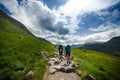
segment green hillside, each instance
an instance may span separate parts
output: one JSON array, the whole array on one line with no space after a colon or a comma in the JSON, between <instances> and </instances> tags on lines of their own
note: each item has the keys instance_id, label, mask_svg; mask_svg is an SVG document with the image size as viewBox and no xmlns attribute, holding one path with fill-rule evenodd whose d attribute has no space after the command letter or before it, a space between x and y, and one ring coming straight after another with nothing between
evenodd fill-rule
<instances>
[{"instance_id":1,"label":"green hillside","mask_svg":"<svg viewBox=\"0 0 120 80\"><path fill-rule=\"evenodd\" d=\"M38 55L41 51L47 51L48 53L52 53L53 51L54 46L52 44L44 42L43 40L40 40L36 38L23 26L20 26L23 24L21 24L17 21L7 16L7 15L0 11L0 80L23 80L25 76L25 75L29 70L33 70L31 71L35 72L35 76L34 80L42 80L43 74L45 72L46 68L45 69L46 64L46 60L43 59L42 56ZM16 68L21 68L21 70L16 70Z\"/></svg>"},{"instance_id":2,"label":"green hillside","mask_svg":"<svg viewBox=\"0 0 120 80\"><path fill-rule=\"evenodd\" d=\"M72 49L72 55L76 63L77 62L79 66L80 71L81 69L83 73L87 73L93 75L96 79L97 80L120 80L120 75L119 77L120 73L120 58L118 57L113 56L106 54L94 51L81 49ZM84 79L86 80L84 77L84 75L82 75L83 79L84 80Z\"/></svg>"}]
</instances>

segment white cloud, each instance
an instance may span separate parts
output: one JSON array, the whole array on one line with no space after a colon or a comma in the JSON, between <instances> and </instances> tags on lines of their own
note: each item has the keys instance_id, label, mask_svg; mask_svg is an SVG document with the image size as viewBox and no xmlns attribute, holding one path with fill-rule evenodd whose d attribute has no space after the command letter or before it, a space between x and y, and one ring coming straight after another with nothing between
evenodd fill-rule
<instances>
[{"instance_id":1,"label":"white cloud","mask_svg":"<svg viewBox=\"0 0 120 80\"><path fill-rule=\"evenodd\" d=\"M0 0L0 4L1 2L4 6L5 5L6 8L12 13L17 11L17 7L18 5L16 0L9 0L11 1L5 0Z\"/></svg>"},{"instance_id":2,"label":"white cloud","mask_svg":"<svg viewBox=\"0 0 120 80\"><path fill-rule=\"evenodd\" d=\"M120 29L120 28L114 28L116 29L112 29L104 32L101 32L87 36L85 42L90 42L99 41L103 42L108 40L116 36L120 36L120 31L119 33Z\"/></svg>"},{"instance_id":3,"label":"white cloud","mask_svg":"<svg viewBox=\"0 0 120 80\"><path fill-rule=\"evenodd\" d=\"M111 15L111 13L106 10L107 11L97 11L96 14L98 14L100 16L104 16Z\"/></svg>"},{"instance_id":4,"label":"white cloud","mask_svg":"<svg viewBox=\"0 0 120 80\"><path fill-rule=\"evenodd\" d=\"M107 8L117 3L118 2L120 1L118 0L69 0L67 3L59 8L59 11L65 15L69 16L67 15L71 16L76 15L74 16L78 15L83 12L96 11Z\"/></svg>"},{"instance_id":5,"label":"white cloud","mask_svg":"<svg viewBox=\"0 0 120 80\"><path fill-rule=\"evenodd\" d=\"M72 35L59 35L55 34L51 36L52 35L46 35L46 38L52 42L52 43L56 44L56 43L65 45L68 44L83 44L87 42L98 42L96 41L103 42L108 41L110 39L116 36L120 36L120 31L119 33L120 29L119 27L111 29L110 29L102 32L90 34L85 36L74 35L70 34Z\"/></svg>"},{"instance_id":6,"label":"white cloud","mask_svg":"<svg viewBox=\"0 0 120 80\"><path fill-rule=\"evenodd\" d=\"M107 22L105 26L104 24L101 25L96 28L92 28L92 27L88 29L91 31L97 32L102 31L112 30L118 27L118 25L110 23L111 22Z\"/></svg>"},{"instance_id":7,"label":"white cloud","mask_svg":"<svg viewBox=\"0 0 120 80\"><path fill-rule=\"evenodd\" d=\"M1 2L12 14L11 16L23 23L33 34L37 36L42 37L50 41L55 44L57 43L66 45L67 44L82 44L86 42L103 41L105 41L115 36L119 36L120 35L119 30L120 32L120 28L115 28L110 25L112 24L110 24L106 26L102 25L97 28L91 28L88 30L95 31L102 31L102 32L91 34L84 36L75 35L73 34L77 32L75 31L79 29L82 28L78 26L80 20L78 20L77 16L81 14L81 17L84 12L94 11L98 11L101 9L103 9L115 4L116 3L120 0L106 0L108 1L102 0L69 0L66 4L62 6L57 10L52 10L50 9L45 5L39 1L37 0L27 0L27 5L26 5L23 3L20 5L17 4L17 0L0 0L0 4ZM113 12L116 14L117 12L118 11ZM69 19L67 18L65 17L69 17Z\"/></svg>"},{"instance_id":8,"label":"white cloud","mask_svg":"<svg viewBox=\"0 0 120 80\"><path fill-rule=\"evenodd\" d=\"M108 15L110 13L106 11L107 12L102 12L99 10L105 9L111 6L116 4L116 3L120 1L120 0L106 0L108 1L104 0L69 0L66 4L60 7L59 6L58 12L59 14L63 14L64 17L68 17L66 16L70 17L69 24L71 24L66 26L70 29L71 34L72 33L73 33L77 32L75 31L82 28L81 26L78 26L80 22L81 24L82 22L80 17L78 21L78 16L81 17L83 17L85 13L89 13L94 12L98 14L99 12L99 15L106 15L104 14ZM101 18L102 20L104 19L102 18Z\"/></svg>"}]
</instances>

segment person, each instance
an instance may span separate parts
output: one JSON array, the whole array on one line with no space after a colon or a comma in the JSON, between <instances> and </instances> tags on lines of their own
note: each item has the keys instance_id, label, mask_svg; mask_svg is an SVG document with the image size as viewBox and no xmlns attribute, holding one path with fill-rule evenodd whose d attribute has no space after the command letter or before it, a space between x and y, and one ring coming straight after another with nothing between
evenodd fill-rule
<instances>
[{"instance_id":1,"label":"person","mask_svg":"<svg viewBox=\"0 0 120 80\"><path fill-rule=\"evenodd\" d=\"M67 45L65 49L66 51L67 63L70 64L69 59L70 61L70 57L71 49L70 45Z\"/></svg>"},{"instance_id":2,"label":"person","mask_svg":"<svg viewBox=\"0 0 120 80\"><path fill-rule=\"evenodd\" d=\"M63 49L62 45L59 45L58 52L59 50L60 60L62 61Z\"/></svg>"}]
</instances>

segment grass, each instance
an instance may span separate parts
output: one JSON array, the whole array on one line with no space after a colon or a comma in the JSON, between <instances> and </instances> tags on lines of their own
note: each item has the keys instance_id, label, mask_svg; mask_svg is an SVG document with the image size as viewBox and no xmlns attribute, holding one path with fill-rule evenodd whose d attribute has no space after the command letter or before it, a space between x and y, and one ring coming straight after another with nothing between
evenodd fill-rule
<instances>
[{"instance_id":1,"label":"grass","mask_svg":"<svg viewBox=\"0 0 120 80\"><path fill-rule=\"evenodd\" d=\"M75 59L75 60L79 65L79 69L83 71L83 72L87 72L87 73L92 75L98 80L120 80L120 75L119 77L120 73L120 67L119 69L120 63L120 58L119 58L106 54L94 51L81 49L72 49L72 55ZM83 78L84 79L86 80L87 79Z\"/></svg>"},{"instance_id":2,"label":"grass","mask_svg":"<svg viewBox=\"0 0 120 80\"><path fill-rule=\"evenodd\" d=\"M48 55L51 55L49 54L53 53L54 47L53 45L40 40L39 40L32 35L27 32L22 28L19 27L19 25L16 25L12 23L7 19L9 18L4 18L4 17L0 15L0 80L25 80L25 75L28 71L32 70L35 74L35 78L34 76L33 80L42 80L43 75L46 69L46 66L47 60L45 60L42 56L37 53L39 53L43 51L45 51L49 53ZM14 69L17 67L24 68L20 70L18 70Z\"/></svg>"}]
</instances>

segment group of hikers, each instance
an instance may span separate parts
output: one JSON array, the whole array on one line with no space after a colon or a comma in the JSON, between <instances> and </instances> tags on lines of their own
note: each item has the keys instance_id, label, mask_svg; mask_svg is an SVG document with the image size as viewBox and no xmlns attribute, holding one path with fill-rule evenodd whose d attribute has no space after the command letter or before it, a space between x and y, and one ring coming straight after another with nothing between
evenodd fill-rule
<instances>
[{"instance_id":1,"label":"group of hikers","mask_svg":"<svg viewBox=\"0 0 120 80\"><path fill-rule=\"evenodd\" d=\"M71 49L70 45L67 45L65 48L65 55L67 59L67 64L70 64L69 59L70 61L70 57ZM59 45L58 52L59 50L60 59L62 62L63 55L63 50L64 52L63 47L62 45Z\"/></svg>"}]
</instances>

